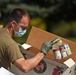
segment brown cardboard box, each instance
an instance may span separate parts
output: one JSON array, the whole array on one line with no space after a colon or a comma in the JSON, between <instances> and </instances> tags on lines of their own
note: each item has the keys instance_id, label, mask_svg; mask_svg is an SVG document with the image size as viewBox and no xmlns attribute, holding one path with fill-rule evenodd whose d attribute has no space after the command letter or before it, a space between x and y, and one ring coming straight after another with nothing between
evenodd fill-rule
<instances>
[{"instance_id":1,"label":"brown cardboard box","mask_svg":"<svg viewBox=\"0 0 76 75\"><path fill-rule=\"evenodd\" d=\"M32 46L29 50L29 51L34 53L37 54L40 50L43 42L52 40L59 37L61 36L59 36L48 32L35 27L32 27L32 28L29 35L27 40L26 43L32 45ZM75 57L76 53L76 49L75 51L76 47L76 43L73 42L62 37L61 38L61 40L68 44L70 46L72 53L72 54L67 57L63 58L59 60L55 60L54 57L53 52L51 49L50 52L45 56L50 59L58 62L62 64L63 64L63 62L70 58L72 58L76 63L76 55Z\"/></svg>"},{"instance_id":2,"label":"brown cardboard box","mask_svg":"<svg viewBox=\"0 0 76 75\"><path fill-rule=\"evenodd\" d=\"M69 44L71 48L72 53L73 54L67 57L56 61L54 58L54 56L53 51L51 51L47 54L45 58L41 59L44 61L42 64L41 62L41 65L37 65L37 68L31 70L30 72L26 73L21 72L20 70L13 65L11 71L16 74L21 75L26 75L24 74L29 75L75 75L74 71L75 73L75 65L74 65L71 67L67 67L67 66L63 64L63 62L70 58L74 59L75 63L76 61L75 57L76 51L75 52L76 44L76 43L73 42L68 40L61 37L61 39L65 42ZM22 50L22 53L26 54L25 55L26 60L28 58L30 58L37 54L40 50L43 42L45 41L54 40L52 39L57 38L61 36L58 36L56 35L45 31L35 27L32 27L32 28L29 35L27 40L26 43L32 46L32 47L27 50ZM45 65L44 63L45 62Z\"/></svg>"}]
</instances>

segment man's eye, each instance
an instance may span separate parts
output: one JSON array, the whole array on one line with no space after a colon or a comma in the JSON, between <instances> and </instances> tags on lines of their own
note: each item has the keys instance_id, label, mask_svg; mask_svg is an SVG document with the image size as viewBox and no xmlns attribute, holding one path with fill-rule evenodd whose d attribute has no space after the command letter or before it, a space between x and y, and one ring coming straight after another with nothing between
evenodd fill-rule
<instances>
[{"instance_id":1,"label":"man's eye","mask_svg":"<svg viewBox=\"0 0 76 75\"><path fill-rule=\"evenodd\" d=\"M25 30L26 28L27 27L21 26L22 30Z\"/></svg>"}]
</instances>

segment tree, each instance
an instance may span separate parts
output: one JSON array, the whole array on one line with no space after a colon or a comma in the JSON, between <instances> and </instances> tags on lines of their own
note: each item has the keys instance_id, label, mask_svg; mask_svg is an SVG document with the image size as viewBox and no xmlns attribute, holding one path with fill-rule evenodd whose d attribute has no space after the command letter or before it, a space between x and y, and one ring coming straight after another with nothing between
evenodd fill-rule
<instances>
[{"instance_id":1,"label":"tree","mask_svg":"<svg viewBox=\"0 0 76 75\"><path fill-rule=\"evenodd\" d=\"M26 9L30 14L31 18L35 17L39 17L43 19L45 21L48 33L49 32L50 32L54 33L52 32L57 33L54 31L54 27L58 27L60 29L59 27L61 27L60 24L63 25L60 23L63 23L62 21L66 22L64 23L64 25L66 28L66 24L65 23L67 23L70 25L68 26L72 26L69 24L69 22L75 21L73 20L76 20L76 10L75 12L76 8L76 0L0 0L0 9L2 13L2 16L6 14L7 17L8 14L7 13L8 11L14 9L12 8L20 7ZM71 33L68 32L68 37ZM2 19L2 20L5 19L6 21L5 17L3 18ZM62 33L60 34L58 35L62 35ZM64 29L63 33L64 31L65 31ZM66 31L65 33L67 33Z\"/></svg>"}]
</instances>

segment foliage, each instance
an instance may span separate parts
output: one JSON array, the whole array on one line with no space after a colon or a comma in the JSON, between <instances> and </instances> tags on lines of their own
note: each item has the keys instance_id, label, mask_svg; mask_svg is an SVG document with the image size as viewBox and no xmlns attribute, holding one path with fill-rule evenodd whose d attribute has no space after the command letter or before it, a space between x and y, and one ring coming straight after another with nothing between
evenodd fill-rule
<instances>
[{"instance_id":1,"label":"foliage","mask_svg":"<svg viewBox=\"0 0 76 75\"><path fill-rule=\"evenodd\" d=\"M56 34L63 37L66 36L68 36L69 35L70 27L69 23L63 22L65 21L61 21L53 27L51 31L55 34Z\"/></svg>"},{"instance_id":2,"label":"foliage","mask_svg":"<svg viewBox=\"0 0 76 75\"><path fill-rule=\"evenodd\" d=\"M67 37L66 39L70 40L74 42L76 42L76 38L72 37Z\"/></svg>"},{"instance_id":3,"label":"foliage","mask_svg":"<svg viewBox=\"0 0 76 75\"><path fill-rule=\"evenodd\" d=\"M38 18L32 18L30 22L30 26L35 26L44 30L46 30L46 25L44 21L43 20L43 19L36 17Z\"/></svg>"},{"instance_id":4,"label":"foliage","mask_svg":"<svg viewBox=\"0 0 76 75\"><path fill-rule=\"evenodd\" d=\"M33 25L45 30L48 30L46 31L51 32L64 37L76 37L76 21L75 23L76 19L76 0L0 0L0 9L2 17L0 19L1 19L0 22L4 24L3 21L4 21L8 20L6 19L8 15L8 12L15 8L19 7L22 8L26 9L29 13L32 21L31 20L30 26L34 26ZM30 27L28 30L29 30L27 33L30 31ZM37 18L38 16L39 18L39 19ZM25 35L27 36L29 34ZM24 35L23 39L25 37ZM38 22L39 20L39 24Z\"/></svg>"}]
</instances>

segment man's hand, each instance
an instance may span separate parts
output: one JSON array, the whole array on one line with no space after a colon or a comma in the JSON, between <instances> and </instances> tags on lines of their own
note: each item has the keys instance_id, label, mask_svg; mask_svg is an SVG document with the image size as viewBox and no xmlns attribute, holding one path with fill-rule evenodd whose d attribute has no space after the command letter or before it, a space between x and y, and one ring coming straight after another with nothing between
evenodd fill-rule
<instances>
[{"instance_id":1,"label":"man's hand","mask_svg":"<svg viewBox=\"0 0 76 75\"><path fill-rule=\"evenodd\" d=\"M47 41L43 43L41 48L40 52L44 53L46 55L50 50L51 48L52 50L52 46L51 42Z\"/></svg>"}]
</instances>

